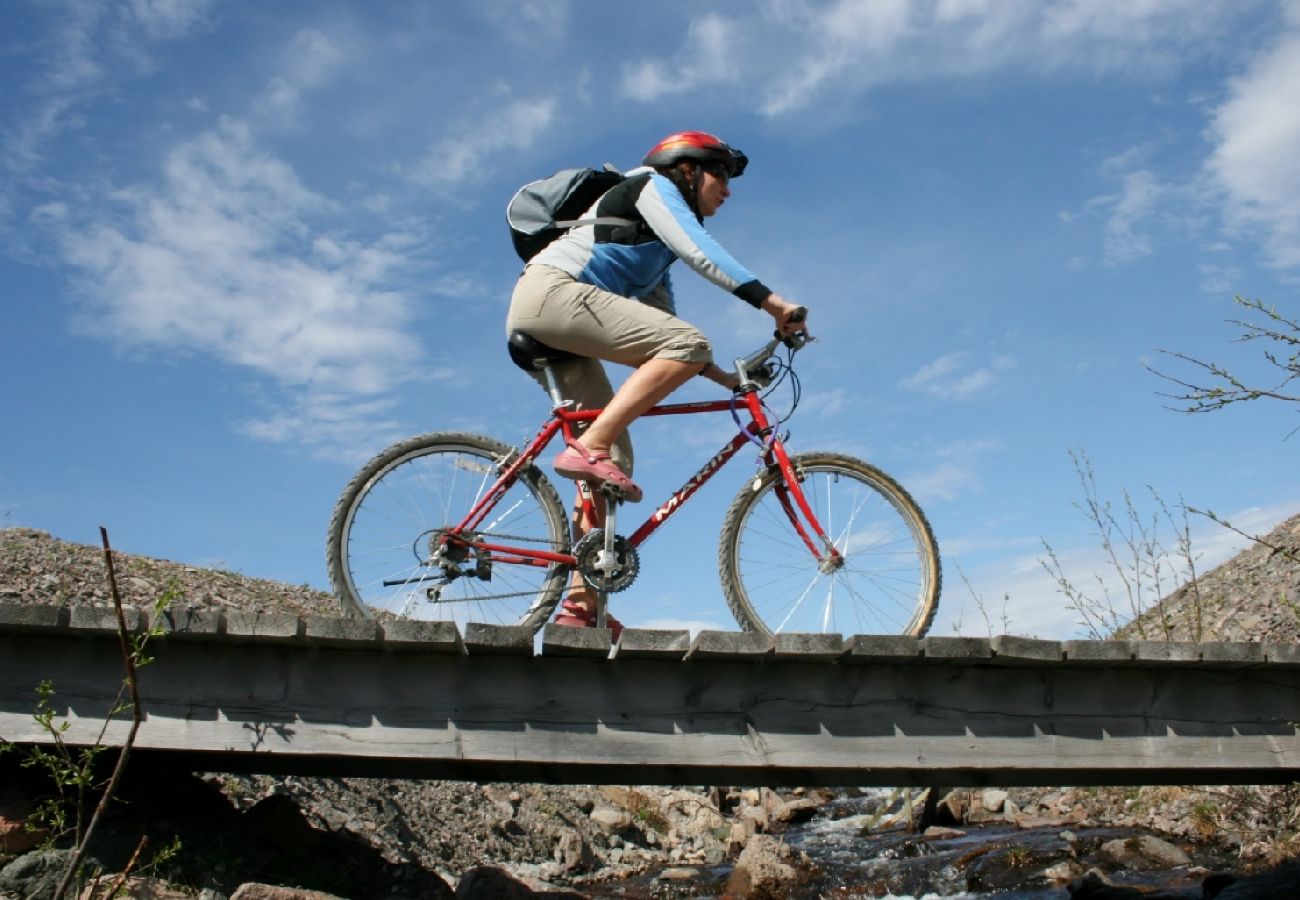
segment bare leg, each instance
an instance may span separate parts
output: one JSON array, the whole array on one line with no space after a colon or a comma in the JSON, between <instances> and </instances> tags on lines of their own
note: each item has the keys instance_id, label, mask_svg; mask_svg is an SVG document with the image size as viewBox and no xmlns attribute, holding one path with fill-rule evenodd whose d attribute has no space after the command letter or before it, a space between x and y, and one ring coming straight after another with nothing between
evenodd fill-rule
<instances>
[{"instance_id":1,"label":"bare leg","mask_svg":"<svg viewBox=\"0 0 1300 900\"><path fill-rule=\"evenodd\" d=\"M572 519L575 541L603 523L605 500L604 496L596 492L589 492L592 505L591 515L587 514L584 508L584 490L579 486L574 503ZM575 569L571 576L567 601L593 614L596 609L596 592L587 586L581 573Z\"/></svg>"},{"instance_id":2,"label":"bare leg","mask_svg":"<svg viewBox=\"0 0 1300 900\"><path fill-rule=\"evenodd\" d=\"M592 453L608 450L611 444L621 436L632 422L697 374L704 368L703 364L664 359L650 359L635 370L620 387L603 411L583 433L582 442Z\"/></svg>"}]
</instances>

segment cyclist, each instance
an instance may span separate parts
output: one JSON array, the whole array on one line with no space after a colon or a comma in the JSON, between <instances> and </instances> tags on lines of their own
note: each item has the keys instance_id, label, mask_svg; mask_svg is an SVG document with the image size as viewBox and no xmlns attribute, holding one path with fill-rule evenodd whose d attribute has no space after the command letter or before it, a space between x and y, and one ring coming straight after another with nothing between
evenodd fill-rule
<instances>
[{"instance_id":1,"label":"cyclist","mask_svg":"<svg viewBox=\"0 0 1300 900\"><path fill-rule=\"evenodd\" d=\"M631 480L633 453L627 430L630 423L697 374L734 390L737 377L713 364L710 342L701 332L677 316L668 268L680 258L699 274L754 307L771 314L782 336L805 329L804 323L790 321L797 306L771 290L723 249L703 227L703 220L716 214L730 195L730 180L744 173L748 157L712 134L685 130L662 139L624 180L606 192L582 217L624 221L572 228L529 261L514 290L507 320L507 331L519 330L552 347L580 355L551 367L562 395L578 409L604 407L603 412L558 454L553 464L557 474L593 486L610 483L631 503L641 500L642 490ZM577 574L555 622L567 625L594 625L595 599ZM600 359L636 368L614 392ZM579 535L596 526L578 513L574 524ZM616 638L622 627L609 617Z\"/></svg>"}]
</instances>

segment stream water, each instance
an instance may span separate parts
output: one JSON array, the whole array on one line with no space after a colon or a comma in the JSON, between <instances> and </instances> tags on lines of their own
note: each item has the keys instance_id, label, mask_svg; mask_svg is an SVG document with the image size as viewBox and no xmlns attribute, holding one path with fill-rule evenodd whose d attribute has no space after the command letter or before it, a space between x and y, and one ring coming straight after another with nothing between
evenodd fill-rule
<instances>
[{"instance_id":1,"label":"stream water","mask_svg":"<svg viewBox=\"0 0 1300 900\"><path fill-rule=\"evenodd\" d=\"M788 890L790 900L850 900L885 897L904 900L1059 900L1069 897L1065 885L1092 866L1104 870L1117 885L1186 893L1187 898L1199 898L1205 870L1186 867L1142 872L1119 869L1105 862L1099 851L1104 842L1139 834L1125 829L1042 827L1023 830L1008 824L980 825L929 838L898 828L881 827L882 793L870 792L840 798L821 809L811 821L792 827L782 835L785 842L810 857L818 873ZM638 898L722 897L732 866L728 865L669 870L641 879L606 885L591 896ZM1212 851L1192 852L1195 862L1208 867L1223 867Z\"/></svg>"}]
</instances>

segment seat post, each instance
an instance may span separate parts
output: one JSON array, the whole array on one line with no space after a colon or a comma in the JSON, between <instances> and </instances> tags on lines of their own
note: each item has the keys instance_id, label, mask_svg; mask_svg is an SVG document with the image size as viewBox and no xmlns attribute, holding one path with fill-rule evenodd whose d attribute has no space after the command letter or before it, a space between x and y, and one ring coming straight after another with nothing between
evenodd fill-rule
<instances>
[{"instance_id":1,"label":"seat post","mask_svg":"<svg viewBox=\"0 0 1300 900\"><path fill-rule=\"evenodd\" d=\"M540 366L540 372L547 392L552 402L553 409L572 405L572 401L563 398L555 374L551 365L547 363Z\"/></svg>"}]
</instances>

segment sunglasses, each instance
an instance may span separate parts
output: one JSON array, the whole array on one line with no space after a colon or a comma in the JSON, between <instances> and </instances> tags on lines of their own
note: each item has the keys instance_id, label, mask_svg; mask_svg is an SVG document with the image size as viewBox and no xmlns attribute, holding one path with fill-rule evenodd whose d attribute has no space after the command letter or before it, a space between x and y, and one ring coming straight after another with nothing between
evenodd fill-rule
<instances>
[{"instance_id":1,"label":"sunglasses","mask_svg":"<svg viewBox=\"0 0 1300 900\"><path fill-rule=\"evenodd\" d=\"M725 184L729 182L730 176L730 171L728 167L717 163L703 164L699 167Z\"/></svg>"}]
</instances>

